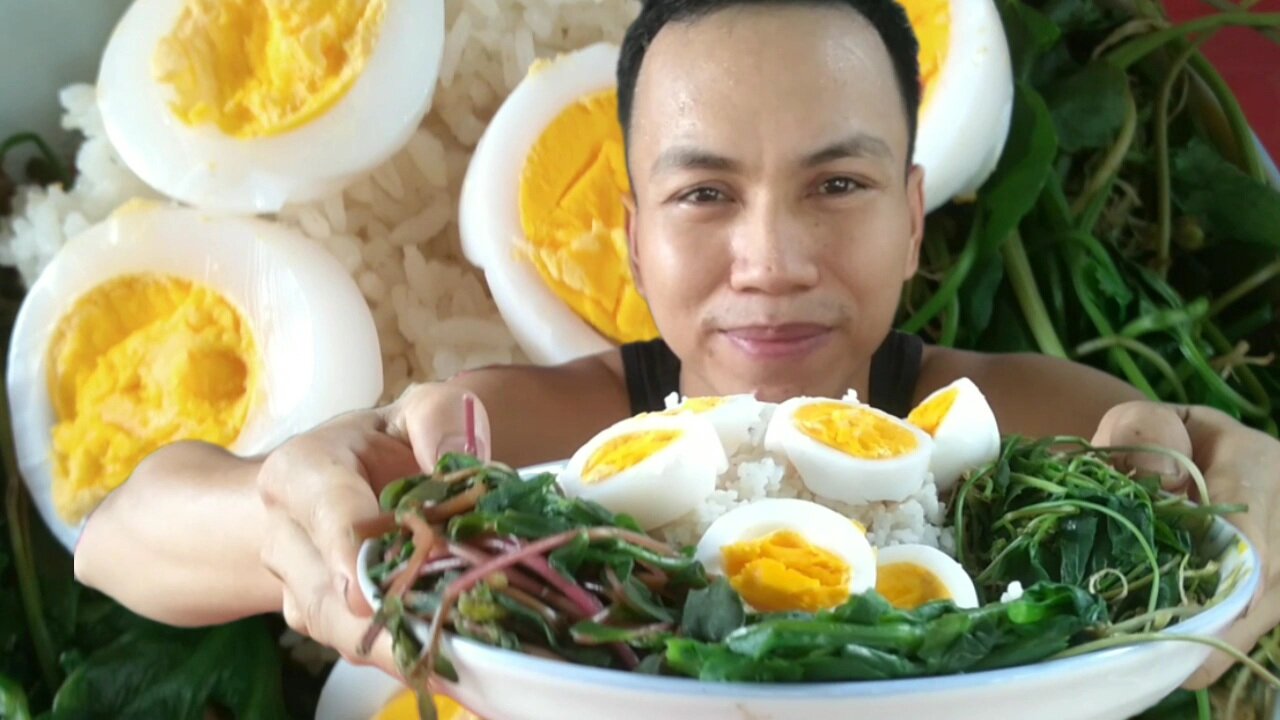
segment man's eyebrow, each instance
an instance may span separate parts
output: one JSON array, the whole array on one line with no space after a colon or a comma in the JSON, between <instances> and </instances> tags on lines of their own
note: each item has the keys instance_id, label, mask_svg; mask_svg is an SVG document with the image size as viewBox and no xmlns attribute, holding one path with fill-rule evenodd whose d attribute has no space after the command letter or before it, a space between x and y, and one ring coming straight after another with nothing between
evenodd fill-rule
<instances>
[{"instance_id":1,"label":"man's eyebrow","mask_svg":"<svg viewBox=\"0 0 1280 720\"><path fill-rule=\"evenodd\" d=\"M888 144L883 140L877 137L863 133L859 133L822 148L806 156L801 163L806 167L816 167L832 161L848 158L869 157L890 160L894 157Z\"/></svg>"},{"instance_id":2,"label":"man's eyebrow","mask_svg":"<svg viewBox=\"0 0 1280 720\"><path fill-rule=\"evenodd\" d=\"M738 167L738 163L732 159L698 148L690 146L676 146L663 151L655 161L651 171L655 175L664 172L679 170L699 169L708 170L733 170Z\"/></svg>"}]
</instances>

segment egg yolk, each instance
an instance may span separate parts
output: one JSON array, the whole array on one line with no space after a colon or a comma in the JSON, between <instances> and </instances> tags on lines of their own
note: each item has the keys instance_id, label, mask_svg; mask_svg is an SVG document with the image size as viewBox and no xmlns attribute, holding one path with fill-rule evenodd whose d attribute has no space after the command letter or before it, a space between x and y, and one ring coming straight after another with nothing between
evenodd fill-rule
<instances>
[{"instance_id":1,"label":"egg yolk","mask_svg":"<svg viewBox=\"0 0 1280 720\"><path fill-rule=\"evenodd\" d=\"M375 716L372 720L420 720L417 704L417 698L414 692L406 690L398 695L390 702ZM435 695L434 698L439 720L479 720L478 716L471 713L451 698L444 695Z\"/></svg>"},{"instance_id":2,"label":"egg yolk","mask_svg":"<svg viewBox=\"0 0 1280 720\"><path fill-rule=\"evenodd\" d=\"M918 439L912 432L870 411L839 403L816 403L801 407L794 412L793 421L798 429L811 438L848 455L865 459L885 459L899 456L914 450L918 445Z\"/></svg>"},{"instance_id":3,"label":"egg yolk","mask_svg":"<svg viewBox=\"0 0 1280 720\"><path fill-rule=\"evenodd\" d=\"M629 190L621 128L617 120L617 91L610 90L585 97L564 110L541 135L526 160L520 183L520 215L529 257L545 283L581 318L609 339L621 343L653 339L659 335L646 303L635 288L629 269L626 212L621 200Z\"/></svg>"},{"instance_id":4,"label":"egg yolk","mask_svg":"<svg viewBox=\"0 0 1280 720\"><path fill-rule=\"evenodd\" d=\"M143 458L167 442L192 439L227 447L237 438L245 421L260 374L257 349L247 324L236 308L213 290L181 279L152 275L131 275L110 280L81 297L55 328L48 351L48 386L57 421L53 433L54 501L60 514L69 524L77 522L125 480Z\"/></svg>"},{"instance_id":5,"label":"egg yolk","mask_svg":"<svg viewBox=\"0 0 1280 720\"><path fill-rule=\"evenodd\" d=\"M172 112L183 122L191 126L213 123L226 134L243 139L269 136L295 129L320 116L340 100L355 83L373 51L386 9L386 0L188 0L172 32L159 42L152 63L157 78L173 88Z\"/></svg>"},{"instance_id":6,"label":"egg yolk","mask_svg":"<svg viewBox=\"0 0 1280 720\"><path fill-rule=\"evenodd\" d=\"M675 415L688 412L686 413L700 414L712 411L724 404L725 400L723 397L710 396L708 397L702 397L688 398L678 407L665 411L661 414L668 415Z\"/></svg>"},{"instance_id":7,"label":"egg yolk","mask_svg":"<svg viewBox=\"0 0 1280 720\"><path fill-rule=\"evenodd\" d=\"M904 610L912 610L933 601L952 599L952 595L945 584L929 569L912 563L892 563L878 567L876 578L876 591L895 607Z\"/></svg>"},{"instance_id":8,"label":"egg yolk","mask_svg":"<svg viewBox=\"0 0 1280 720\"><path fill-rule=\"evenodd\" d=\"M926 106L931 98L936 85L936 81L946 60L949 46L951 24L950 9L951 0L899 0L906 10L919 44L918 59L920 70L920 80L923 90L921 106Z\"/></svg>"},{"instance_id":9,"label":"egg yolk","mask_svg":"<svg viewBox=\"0 0 1280 720\"><path fill-rule=\"evenodd\" d=\"M913 409L907 417L907 421L932 436L935 435L940 425L949 413L956 402L959 392L959 388L952 388L936 395Z\"/></svg>"},{"instance_id":10,"label":"egg yolk","mask_svg":"<svg viewBox=\"0 0 1280 720\"><path fill-rule=\"evenodd\" d=\"M752 608L764 612L801 611L814 612L840 605L848 599L852 570L840 557L831 552L813 545L795 531L778 531L758 539L726 545L722 550L726 574L731 585Z\"/></svg>"},{"instance_id":11,"label":"egg yolk","mask_svg":"<svg viewBox=\"0 0 1280 720\"><path fill-rule=\"evenodd\" d=\"M682 435L678 430L659 430L625 434L607 441L590 456L583 472L583 483L590 484L602 482L636 465L653 454L661 451L676 441Z\"/></svg>"}]
</instances>

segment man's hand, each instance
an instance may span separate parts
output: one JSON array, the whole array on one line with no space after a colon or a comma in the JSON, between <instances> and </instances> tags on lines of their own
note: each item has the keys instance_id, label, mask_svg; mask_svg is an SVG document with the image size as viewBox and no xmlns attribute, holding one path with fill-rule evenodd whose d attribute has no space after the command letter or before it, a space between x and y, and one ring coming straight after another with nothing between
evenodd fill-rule
<instances>
[{"instance_id":1,"label":"man's hand","mask_svg":"<svg viewBox=\"0 0 1280 720\"><path fill-rule=\"evenodd\" d=\"M382 634L368 657L356 651L370 623L372 611L361 595L356 578L356 558L360 545L353 526L379 514L377 493L389 483L401 477L430 471L443 453L462 450L465 442L464 391L444 384L411 386L397 401L384 408L347 414L285 443L266 457L258 474L258 488L268 515L266 538L261 554L263 564L283 585L282 609L288 624L296 630L339 651L349 662L374 665L393 675L398 675L388 635ZM488 424L484 410L476 400L475 425L479 455L488 455Z\"/></svg>"},{"instance_id":2,"label":"man's hand","mask_svg":"<svg viewBox=\"0 0 1280 720\"><path fill-rule=\"evenodd\" d=\"M1262 560L1262 584L1243 617L1227 630L1224 639L1245 653L1255 646L1259 638L1280 624L1280 519L1280 441L1247 427L1222 412L1202 406L1182 406L1135 401L1114 407L1101 421L1092 442L1099 446L1153 445L1175 450L1191 458L1204 475L1211 500L1216 504L1247 504L1248 512L1226 518L1252 542ZM1121 468L1159 473L1170 491L1187 491L1193 498L1197 495L1187 472L1168 456L1139 452L1116 458ZM1200 689L1212 684L1232 665L1233 659L1217 651L1187 682L1188 689Z\"/></svg>"}]
</instances>

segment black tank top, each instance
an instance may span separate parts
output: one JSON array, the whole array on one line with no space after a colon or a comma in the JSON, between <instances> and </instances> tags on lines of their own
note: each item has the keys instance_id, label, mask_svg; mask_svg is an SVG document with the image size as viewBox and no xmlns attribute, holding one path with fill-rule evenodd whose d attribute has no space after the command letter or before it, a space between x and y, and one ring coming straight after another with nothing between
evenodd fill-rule
<instances>
[{"instance_id":1,"label":"black tank top","mask_svg":"<svg viewBox=\"0 0 1280 720\"><path fill-rule=\"evenodd\" d=\"M918 336L892 331L873 356L870 370L869 405L899 417L905 417L911 408L921 363L923 343ZM665 398L674 392L679 392L680 362L663 340L656 340L621 345L624 372L629 395L632 414L665 410Z\"/></svg>"}]
</instances>

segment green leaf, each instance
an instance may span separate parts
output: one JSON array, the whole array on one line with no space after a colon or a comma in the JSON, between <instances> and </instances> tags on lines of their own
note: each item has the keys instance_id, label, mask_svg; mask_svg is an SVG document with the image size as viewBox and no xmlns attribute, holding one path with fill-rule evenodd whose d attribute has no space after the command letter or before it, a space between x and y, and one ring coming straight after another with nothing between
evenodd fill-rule
<instances>
[{"instance_id":1,"label":"green leaf","mask_svg":"<svg viewBox=\"0 0 1280 720\"><path fill-rule=\"evenodd\" d=\"M1009 136L996 169L981 190L979 201L982 212L982 231L979 241L981 248L980 259L990 258L1035 205L1051 169L1058 145L1051 115L1042 97L1026 83L1019 83L1016 89Z\"/></svg>"},{"instance_id":2,"label":"green leaf","mask_svg":"<svg viewBox=\"0 0 1280 720\"><path fill-rule=\"evenodd\" d=\"M708 642L721 642L733 632L743 626L746 617L743 603L738 594L724 578L718 578L705 588L691 591L688 595L683 610L681 629L682 635Z\"/></svg>"},{"instance_id":3,"label":"green leaf","mask_svg":"<svg viewBox=\"0 0 1280 720\"><path fill-rule=\"evenodd\" d=\"M27 696L22 687L17 681L4 675L0 675L0 720L31 720Z\"/></svg>"},{"instance_id":4,"label":"green leaf","mask_svg":"<svg viewBox=\"0 0 1280 720\"><path fill-rule=\"evenodd\" d=\"M1280 191L1253 179L1221 156L1205 142L1197 138L1173 153L1172 174L1176 203L1183 212L1197 218L1208 236L1244 243L1261 245L1280 249Z\"/></svg>"},{"instance_id":5,"label":"green leaf","mask_svg":"<svg viewBox=\"0 0 1280 720\"><path fill-rule=\"evenodd\" d=\"M1016 78L1024 80L1028 77L1039 56L1053 46L1060 38L1061 32L1051 19L1039 11L1021 2L1014 0L1003 0L998 4Z\"/></svg>"},{"instance_id":6,"label":"green leaf","mask_svg":"<svg viewBox=\"0 0 1280 720\"><path fill-rule=\"evenodd\" d=\"M968 320L966 330L970 337L975 339L985 332L990 325L997 295L1005 276L1003 262L988 262L980 265L969 278L963 289L962 303L964 308L962 316Z\"/></svg>"},{"instance_id":7,"label":"green leaf","mask_svg":"<svg viewBox=\"0 0 1280 720\"><path fill-rule=\"evenodd\" d=\"M1128 80L1125 72L1105 61L1097 60L1048 89L1045 99L1051 113L1060 149L1067 152L1107 147L1112 142L1124 124L1126 112L1126 87Z\"/></svg>"},{"instance_id":8,"label":"green leaf","mask_svg":"<svg viewBox=\"0 0 1280 720\"><path fill-rule=\"evenodd\" d=\"M846 645L837 656L820 656L800 661L804 669L805 680L811 682L865 680L884 680L924 675L924 667L910 660L892 653L858 645Z\"/></svg>"},{"instance_id":9,"label":"green leaf","mask_svg":"<svg viewBox=\"0 0 1280 720\"><path fill-rule=\"evenodd\" d=\"M1077 586L1082 583L1089 565L1089 559L1094 546L1098 522L1095 516L1066 517L1061 524L1061 536L1059 540L1059 547L1061 558L1060 581Z\"/></svg>"},{"instance_id":10,"label":"green leaf","mask_svg":"<svg viewBox=\"0 0 1280 720\"><path fill-rule=\"evenodd\" d=\"M119 637L116 641L92 654L63 684L54 700L53 720L76 718L130 719L171 718L175 720L202 720L207 707L214 703L231 711L238 718L285 718L281 692L279 659L275 643L259 618L203 630L183 630L152 624Z\"/></svg>"}]
</instances>

